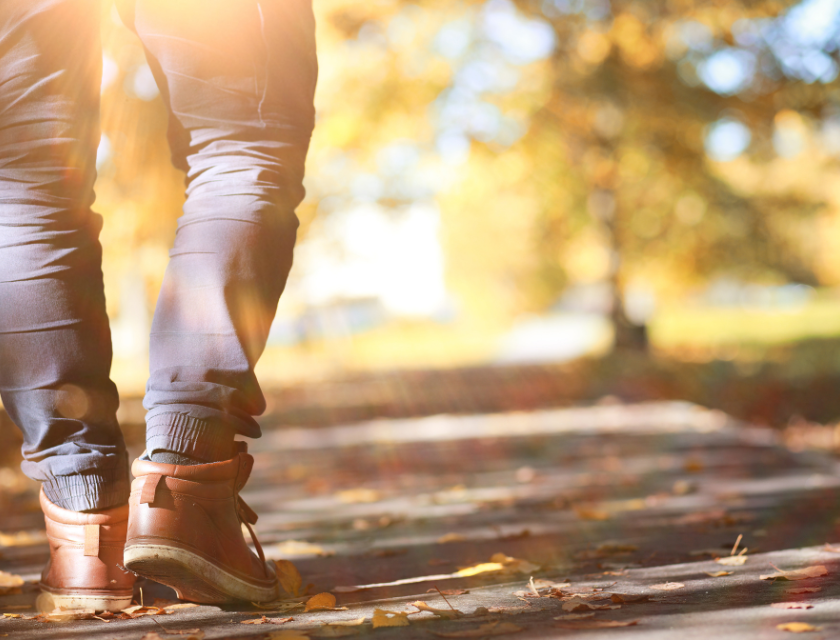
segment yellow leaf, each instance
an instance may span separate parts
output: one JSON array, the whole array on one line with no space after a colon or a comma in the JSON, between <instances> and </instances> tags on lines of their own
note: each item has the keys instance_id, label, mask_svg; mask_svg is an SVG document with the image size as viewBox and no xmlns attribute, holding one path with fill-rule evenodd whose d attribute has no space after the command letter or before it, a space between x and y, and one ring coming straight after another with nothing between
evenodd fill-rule
<instances>
[{"instance_id":1,"label":"yellow leaf","mask_svg":"<svg viewBox=\"0 0 840 640\"><path fill-rule=\"evenodd\" d=\"M374 629L382 627L396 627L409 626L408 613L404 612L395 612L379 609L375 609L372 620Z\"/></svg>"},{"instance_id":2,"label":"yellow leaf","mask_svg":"<svg viewBox=\"0 0 840 640\"><path fill-rule=\"evenodd\" d=\"M483 573L490 572L500 571L504 569L504 565L497 562L491 562L487 563L482 563L456 571L452 576L461 577L468 577Z\"/></svg>"},{"instance_id":3,"label":"yellow leaf","mask_svg":"<svg viewBox=\"0 0 840 640\"><path fill-rule=\"evenodd\" d=\"M744 564L747 560L747 555L738 555L736 556L731 556L723 557L715 559L716 563L726 566L740 566Z\"/></svg>"},{"instance_id":4,"label":"yellow leaf","mask_svg":"<svg viewBox=\"0 0 840 640\"><path fill-rule=\"evenodd\" d=\"M790 622L790 623L777 624L776 628L780 630L795 633L813 632L821 630L823 628L814 626L807 623L797 622Z\"/></svg>"},{"instance_id":5,"label":"yellow leaf","mask_svg":"<svg viewBox=\"0 0 840 640\"><path fill-rule=\"evenodd\" d=\"M818 565L801 569L785 571L780 571L774 574L761 575L759 579L766 580L773 580L773 579L793 581L822 576L828 574L826 567L822 565Z\"/></svg>"},{"instance_id":6,"label":"yellow leaf","mask_svg":"<svg viewBox=\"0 0 840 640\"><path fill-rule=\"evenodd\" d=\"M523 628L508 622L492 622L479 626L481 627L452 632L437 632L434 634L440 637L461 638L475 638L510 634L520 632Z\"/></svg>"},{"instance_id":7,"label":"yellow leaf","mask_svg":"<svg viewBox=\"0 0 840 640\"><path fill-rule=\"evenodd\" d=\"M320 556L327 556L334 555L333 551L325 550L318 545L312 544L304 541L288 540L274 546L273 551L276 555L285 556L315 555Z\"/></svg>"},{"instance_id":8,"label":"yellow leaf","mask_svg":"<svg viewBox=\"0 0 840 640\"><path fill-rule=\"evenodd\" d=\"M503 571L507 573L520 573L528 575L533 573L540 569L539 565L533 564L527 561L507 556L503 553L496 553L490 558L490 562L503 564Z\"/></svg>"},{"instance_id":9,"label":"yellow leaf","mask_svg":"<svg viewBox=\"0 0 840 640\"><path fill-rule=\"evenodd\" d=\"M302 583L302 578L299 572L293 563L287 560L275 560L276 573L281 586L285 592L294 597L299 596Z\"/></svg>"},{"instance_id":10,"label":"yellow leaf","mask_svg":"<svg viewBox=\"0 0 840 640\"><path fill-rule=\"evenodd\" d=\"M437 543L444 544L454 542L466 541L467 539L464 535L456 533L448 533L437 539Z\"/></svg>"},{"instance_id":11,"label":"yellow leaf","mask_svg":"<svg viewBox=\"0 0 840 640\"><path fill-rule=\"evenodd\" d=\"M3 613L3 617L6 618L20 618L21 616L21 614L9 613Z\"/></svg>"},{"instance_id":12,"label":"yellow leaf","mask_svg":"<svg viewBox=\"0 0 840 640\"><path fill-rule=\"evenodd\" d=\"M336 492L336 497L342 502L350 504L357 503L372 503L381 500L380 492L371 489L359 488Z\"/></svg>"},{"instance_id":13,"label":"yellow leaf","mask_svg":"<svg viewBox=\"0 0 840 640\"><path fill-rule=\"evenodd\" d=\"M328 592L324 592L316 595L311 598L306 602L305 611L306 612L321 610L331 610L335 608L336 603L336 599L334 595Z\"/></svg>"},{"instance_id":14,"label":"yellow leaf","mask_svg":"<svg viewBox=\"0 0 840 640\"><path fill-rule=\"evenodd\" d=\"M707 572L705 573L711 577L721 577L731 575L734 573L730 571L719 571L715 572Z\"/></svg>"}]
</instances>

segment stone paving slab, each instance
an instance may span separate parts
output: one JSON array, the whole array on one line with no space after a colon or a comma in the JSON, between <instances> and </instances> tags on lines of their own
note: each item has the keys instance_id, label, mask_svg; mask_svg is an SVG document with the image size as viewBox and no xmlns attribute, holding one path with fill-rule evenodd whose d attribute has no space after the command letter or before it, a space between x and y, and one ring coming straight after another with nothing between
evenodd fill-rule
<instances>
[{"instance_id":1,"label":"stone paving slab","mask_svg":"<svg viewBox=\"0 0 840 640\"><path fill-rule=\"evenodd\" d=\"M322 624L365 617L357 638L433 638L499 620L523 629L510 638L704 638L786 638L777 624L798 620L822 629L802 637L840 638L840 554L824 544L838 540L838 463L827 456L789 452L768 431L741 425L722 414L684 403L651 403L488 415L389 420L319 429L272 429L252 445L257 464L243 497L261 514L256 529L269 557L292 559L314 592L333 591L346 611L269 613L294 618L281 626L240 624L263 613L255 607L196 607L134 620L46 623L14 618L0 619L0 633L16 638L93 638L138 640L151 631L170 639L164 632L200 628L208 639L242 637L267 638L271 632L297 628L316 638ZM593 620L638 621L633 627L589 630L558 628L555 617L566 614L559 598L529 597L528 579L556 582L565 593L594 588L608 593L647 595L656 600L596 611ZM43 526L29 486L0 517L0 532L31 531L31 544L4 546L0 535L0 568L35 581L48 554L36 531ZM376 608L408 613L417 599L444 610L449 604L471 617L445 621L430 613L412 613L409 627L371 629L370 620ZM488 562L497 552L539 566L518 574L510 570L448 578L459 569ZM36 592L30 581L20 593L0 597L0 612L31 614ZM827 575L792 582L761 580L761 574L824 565ZM740 534L747 559L743 566L721 566L710 553L726 557ZM135 595L148 603L157 598L175 598L172 590L141 580ZM809 610L782 610L771 603L807 600ZM434 588L469 590L443 600ZM684 586L665 592L653 587L671 581ZM733 573L719 577L707 575L723 569ZM819 589L803 595L792 590Z\"/></svg>"}]
</instances>

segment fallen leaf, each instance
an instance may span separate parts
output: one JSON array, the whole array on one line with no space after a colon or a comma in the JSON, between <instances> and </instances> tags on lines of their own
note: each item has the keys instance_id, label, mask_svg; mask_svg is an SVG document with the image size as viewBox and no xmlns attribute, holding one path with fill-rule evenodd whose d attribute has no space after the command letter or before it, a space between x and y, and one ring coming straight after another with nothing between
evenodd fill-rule
<instances>
[{"instance_id":1,"label":"fallen leaf","mask_svg":"<svg viewBox=\"0 0 840 640\"><path fill-rule=\"evenodd\" d=\"M468 540L464 535L456 533L448 533L438 538L436 542L439 544L443 544L455 542L460 542Z\"/></svg>"},{"instance_id":2,"label":"fallen leaf","mask_svg":"<svg viewBox=\"0 0 840 640\"><path fill-rule=\"evenodd\" d=\"M493 562L488 563L482 563L456 571L453 575L459 577L467 577L477 575L481 573L500 571L504 569L503 563Z\"/></svg>"},{"instance_id":3,"label":"fallen leaf","mask_svg":"<svg viewBox=\"0 0 840 640\"><path fill-rule=\"evenodd\" d=\"M772 603L770 607L781 609L792 609L796 610L813 608L812 604L801 602L781 602L779 603Z\"/></svg>"},{"instance_id":4,"label":"fallen leaf","mask_svg":"<svg viewBox=\"0 0 840 640\"><path fill-rule=\"evenodd\" d=\"M602 521L610 519L610 513L604 510L589 506L576 505L572 507L574 512L580 519L587 520Z\"/></svg>"},{"instance_id":5,"label":"fallen leaf","mask_svg":"<svg viewBox=\"0 0 840 640\"><path fill-rule=\"evenodd\" d=\"M604 620L596 620L584 620L561 622L554 625L556 627L570 629L589 629L610 628L634 626L638 624L638 620L628 621Z\"/></svg>"},{"instance_id":6,"label":"fallen leaf","mask_svg":"<svg viewBox=\"0 0 840 640\"><path fill-rule=\"evenodd\" d=\"M374 629L382 627L396 627L409 626L408 616L408 612L394 612L381 609L375 609L373 614L372 621Z\"/></svg>"},{"instance_id":7,"label":"fallen leaf","mask_svg":"<svg viewBox=\"0 0 840 640\"><path fill-rule=\"evenodd\" d=\"M747 555L738 555L736 556L728 556L714 559L714 561L719 564L727 566L740 566L744 564L747 560Z\"/></svg>"},{"instance_id":8,"label":"fallen leaf","mask_svg":"<svg viewBox=\"0 0 840 640\"><path fill-rule=\"evenodd\" d=\"M243 624L263 624L268 623L268 618L264 615L259 618L247 620L244 620L239 623Z\"/></svg>"},{"instance_id":9,"label":"fallen leaf","mask_svg":"<svg viewBox=\"0 0 840 640\"><path fill-rule=\"evenodd\" d=\"M0 571L0 595L6 595L18 590L23 586L25 582L22 577L18 575Z\"/></svg>"},{"instance_id":10,"label":"fallen leaf","mask_svg":"<svg viewBox=\"0 0 840 640\"><path fill-rule=\"evenodd\" d=\"M353 619L345 620L341 620L330 622L328 626L357 626L362 625L366 619L363 615L363 617Z\"/></svg>"},{"instance_id":11,"label":"fallen leaf","mask_svg":"<svg viewBox=\"0 0 840 640\"><path fill-rule=\"evenodd\" d=\"M787 590L787 593L797 595L815 593L820 591L822 587L800 587L796 588L791 588Z\"/></svg>"},{"instance_id":12,"label":"fallen leaf","mask_svg":"<svg viewBox=\"0 0 840 640\"><path fill-rule=\"evenodd\" d=\"M439 637L460 638L473 638L503 635L515 633L522 631L523 627L507 622L490 622L475 628L452 632L432 632Z\"/></svg>"},{"instance_id":13,"label":"fallen leaf","mask_svg":"<svg viewBox=\"0 0 840 640\"><path fill-rule=\"evenodd\" d=\"M794 581L823 576L828 574L826 567L822 565L818 565L801 569L782 571L772 574L761 575L759 579L766 580L785 580Z\"/></svg>"},{"instance_id":14,"label":"fallen leaf","mask_svg":"<svg viewBox=\"0 0 840 640\"><path fill-rule=\"evenodd\" d=\"M663 591L667 591L679 589L686 587L683 583L673 582L668 582L664 583L650 586L651 590L652 589Z\"/></svg>"},{"instance_id":15,"label":"fallen leaf","mask_svg":"<svg viewBox=\"0 0 840 640\"><path fill-rule=\"evenodd\" d=\"M371 503L378 502L382 497L380 492L371 489L361 488L357 488L340 491L335 494L340 501L348 504L363 503Z\"/></svg>"},{"instance_id":16,"label":"fallen leaf","mask_svg":"<svg viewBox=\"0 0 840 640\"><path fill-rule=\"evenodd\" d=\"M823 627L816 627L807 623L797 622L790 622L790 623L777 624L776 628L780 630L796 633L811 632L819 631Z\"/></svg>"},{"instance_id":17,"label":"fallen leaf","mask_svg":"<svg viewBox=\"0 0 840 640\"><path fill-rule=\"evenodd\" d=\"M280 584L284 591L293 597L299 597L300 591L302 584L302 578L298 570L293 563L287 560L274 560L275 570Z\"/></svg>"},{"instance_id":18,"label":"fallen leaf","mask_svg":"<svg viewBox=\"0 0 840 640\"><path fill-rule=\"evenodd\" d=\"M454 610L450 608L440 609L432 607L423 601L417 601L410 604L420 611L429 612L443 618L457 618L463 616L463 612L456 609Z\"/></svg>"},{"instance_id":19,"label":"fallen leaf","mask_svg":"<svg viewBox=\"0 0 840 640\"><path fill-rule=\"evenodd\" d=\"M20 618L21 616L21 614L9 613L3 613L3 617L6 618Z\"/></svg>"},{"instance_id":20,"label":"fallen leaf","mask_svg":"<svg viewBox=\"0 0 840 640\"><path fill-rule=\"evenodd\" d=\"M506 573L519 573L527 575L539 570L540 566L527 561L507 556L503 553L495 553L490 559L491 563L498 563L503 566L502 571Z\"/></svg>"},{"instance_id":21,"label":"fallen leaf","mask_svg":"<svg viewBox=\"0 0 840 640\"><path fill-rule=\"evenodd\" d=\"M621 604L600 605L596 604L592 604L579 597L574 597L563 603L562 608L565 611L572 612L576 612L594 610L600 610L617 609L621 607Z\"/></svg>"},{"instance_id":22,"label":"fallen leaf","mask_svg":"<svg viewBox=\"0 0 840 640\"><path fill-rule=\"evenodd\" d=\"M713 577L721 577L731 575L734 573L730 571L718 571L716 572L705 572L708 576Z\"/></svg>"},{"instance_id":23,"label":"fallen leaf","mask_svg":"<svg viewBox=\"0 0 840 640\"><path fill-rule=\"evenodd\" d=\"M470 591L466 589L429 589L426 593L439 593L445 596L453 596L462 595L470 593Z\"/></svg>"},{"instance_id":24,"label":"fallen leaf","mask_svg":"<svg viewBox=\"0 0 840 640\"><path fill-rule=\"evenodd\" d=\"M126 616L124 619L134 619L145 616L158 615L165 615L169 612L165 609L162 609L158 607L150 606L135 605L122 610L120 617Z\"/></svg>"},{"instance_id":25,"label":"fallen leaf","mask_svg":"<svg viewBox=\"0 0 840 640\"><path fill-rule=\"evenodd\" d=\"M335 608L336 604L336 597L331 593L326 592L315 595L306 602L305 611L306 612L322 610L331 610Z\"/></svg>"},{"instance_id":26,"label":"fallen leaf","mask_svg":"<svg viewBox=\"0 0 840 640\"><path fill-rule=\"evenodd\" d=\"M325 550L320 546L303 541L290 540L274 545L271 554L283 557L288 556L303 556L307 555L328 556L334 555L334 551L329 550Z\"/></svg>"},{"instance_id":27,"label":"fallen leaf","mask_svg":"<svg viewBox=\"0 0 840 640\"><path fill-rule=\"evenodd\" d=\"M610 595L610 599L613 603L620 604L631 604L649 602L651 597L649 594L624 594L614 593Z\"/></svg>"}]
</instances>

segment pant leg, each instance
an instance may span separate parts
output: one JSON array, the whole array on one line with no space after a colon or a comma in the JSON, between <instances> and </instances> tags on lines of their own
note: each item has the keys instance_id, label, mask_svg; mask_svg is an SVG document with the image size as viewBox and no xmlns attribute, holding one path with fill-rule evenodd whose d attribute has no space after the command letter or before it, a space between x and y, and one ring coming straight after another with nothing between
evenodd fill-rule
<instances>
[{"instance_id":1,"label":"pant leg","mask_svg":"<svg viewBox=\"0 0 840 640\"><path fill-rule=\"evenodd\" d=\"M128 470L124 443L116 420L117 390L109 378L111 348L101 272L100 217L92 212L96 149L99 141L99 92L101 59L98 0L3 0L0 10L0 256L0 391L5 408L24 434L23 470L31 478L42 481L48 498L61 507L73 510L112 507L128 501Z\"/></svg>"},{"instance_id":2,"label":"pant leg","mask_svg":"<svg viewBox=\"0 0 840 640\"><path fill-rule=\"evenodd\" d=\"M230 458L235 434L258 438L260 429L254 418L265 410L265 401L253 370L263 348L289 271L298 223L294 210L303 198L304 163L314 122L313 98L317 72L311 0L138 0L121 5L121 13L140 38L170 114L169 135L174 164L186 172L186 199L152 325L149 378L146 395L148 451L169 450L207 460Z\"/></svg>"}]
</instances>

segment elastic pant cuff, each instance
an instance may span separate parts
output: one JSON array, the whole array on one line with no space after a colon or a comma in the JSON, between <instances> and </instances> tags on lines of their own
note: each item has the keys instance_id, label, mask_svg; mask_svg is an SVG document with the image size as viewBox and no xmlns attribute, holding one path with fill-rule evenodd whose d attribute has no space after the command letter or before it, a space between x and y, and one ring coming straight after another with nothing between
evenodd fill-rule
<instances>
[{"instance_id":1,"label":"elastic pant cuff","mask_svg":"<svg viewBox=\"0 0 840 640\"><path fill-rule=\"evenodd\" d=\"M106 509L124 505L128 502L130 487L127 468L123 465L115 469L70 475L52 476L43 482L43 489L46 496L52 503L64 509L77 512L95 509Z\"/></svg>"},{"instance_id":2,"label":"elastic pant cuff","mask_svg":"<svg viewBox=\"0 0 840 640\"><path fill-rule=\"evenodd\" d=\"M159 413L147 421L146 443L149 456L156 451L168 451L178 453L201 461L210 462L229 460L238 452L234 443L235 430L228 425L218 421L196 418L186 413Z\"/></svg>"}]
</instances>

